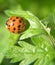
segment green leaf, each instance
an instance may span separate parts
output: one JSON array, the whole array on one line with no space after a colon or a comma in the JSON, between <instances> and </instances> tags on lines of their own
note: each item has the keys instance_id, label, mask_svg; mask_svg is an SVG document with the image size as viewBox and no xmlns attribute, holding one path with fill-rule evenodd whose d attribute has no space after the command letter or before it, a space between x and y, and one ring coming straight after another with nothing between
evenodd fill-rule
<instances>
[{"instance_id":1,"label":"green leaf","mask_svg":"<svg viewBox=\"0 0 55 65\"><path fill-rule=\"evenodd\" d=\"M55 58L55 53L54 50L51 45L50 45L48 41L46 41L46 39L44 39L42 36L38 36L38 37L37 36L33 38L32 36L32 41L33 41L33 43L36 43L36 45L31 45L31 44L29 44L30 43L24 42L24 41L20 41L18 43L21 46L14 46L10 48L10 50L8 51L6 56L7 58L12 58L12 60L11 61L12 63L15 63L15 62L21 61L19 65L27 65L30 64L35 61L34 65L40 65L40 64L43 65L43 64L45 65L52 61L51 60L53 60ZM42 43L40 42L38 42L42 40ZM34 38L35 38L35 39ZM37 38L37 39L36 38ZM40 38L40 39L39 39ZM36 39L36 40L35 39Z\"/></svg>"},{"instance_id":2,"label":"green leaf","mask_svg":"<svg viewBox=\"0 0 55 65\"><path fill-rule=\"evenodd\" d=\"M21 48L16 46L12 46L13 47L10 47L9 51L6 53L6 57L9 58L14 58L10 61L13 62L17 62L17 59L19 61L23 60L23 55L25 55L20 52L22 49Z\"/></svg>"},{"instance_id":3,"label":"green leaf","mask_svg":"<svg viewBox=\"0 0 55 65\"><path fill-rule=\"evenodd\" d=\"M34 52L35 48L35 47L26 42L22 41L19 41L18 43L22 48L23 46L23 50L21 51L26 52L30 52L28 51L33 52ZM28 49L28 47L29 47L29 48ZM25 49L26 49L26 50L25 51Z\"/></svg>"},{"instance_id":4,"label":"green leaf","mask_svg":"<svg viewBox=\"0 0 55 65\"><path fill-rule=\"evenodd\" d=\"M24 32L24 33L20 38L20 40L25 39L32 36L42 34L43 32L43 30L38 28L29 28L28 30Z\"/></svg>"},{"instance_id":5,"label":"green leaf","mask_svg":"<svg viewBox=\"0 0 55 65\"><path fill-rule=\"evenodd\" d=\"M51 43L53 43L49 40L48 36L47 36L43 34L40 35L31 37L32 41L35 46L38 45L39 46L43 44L44 45L43 48L45 48L46 44L49 49L49 46L51 50L52 48ZM48 43L49 43L49 44L48 45Z\"/></svg>"},{"instance_id":6,"label":"green leaf","mask_svg":"<svg viewBox=\"0 0 55 65\"><path fill-rule=\"evenodd\" d=\"M48 38L44 35L38 35L40 36L35 36L31 38L32 40L32 41L36 47L42 49L42 52L38 49L37 49L40 53L39 53L41 57L39 59L40 60L38 60L33 64L36 65L44 65L42 64L47 65L45 64L49 65L49 64L52 60L53 59L55 58L55 52L53 51L55 51L51 45L50 46L50 42ZM43 51L43 55L41 56L41 54ZM37 51L37 53L38 53L38 52Z\"/></svg>"},{"instance_id":7,"label":"green leaf","mask_svg":"<svg viewBox=\"0 0 55 65\"><path fill-rule=\"evenodd\" d=\"M20 41L18 42L21 47L15 46L14 46L11 48L10 49L7 54L8 59L9 58L14 58L10 61L14 63L15 62L17 62L22 60L23 61L19 64L22 65L26 65L31 63L32 62L34 61L32 60L36 60L36 54L34 53L35 51L35 47L31 45L30 44L23 41ZM29 48L28 49L28 47L29 47Z\"/></svg>"}]
</instances>

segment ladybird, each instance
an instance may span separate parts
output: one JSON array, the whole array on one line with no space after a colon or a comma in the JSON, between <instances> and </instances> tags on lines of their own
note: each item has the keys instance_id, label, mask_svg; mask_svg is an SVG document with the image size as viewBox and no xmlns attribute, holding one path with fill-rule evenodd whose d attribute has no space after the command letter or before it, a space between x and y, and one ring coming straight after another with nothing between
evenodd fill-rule
<instances>
[{"instance_id":1,"label":"ladybird","mask_svg":"<svg viewBox=\"0 0 55 65\"><path fill-rule=\"evenodd\" d=\"M26 26L25 27L26 24L23 18L14 16L11 17L11 19L10 17L6 23L6 27L10 32L15 33L19 33L24 31Z\"/></svg>"}]
</instances>

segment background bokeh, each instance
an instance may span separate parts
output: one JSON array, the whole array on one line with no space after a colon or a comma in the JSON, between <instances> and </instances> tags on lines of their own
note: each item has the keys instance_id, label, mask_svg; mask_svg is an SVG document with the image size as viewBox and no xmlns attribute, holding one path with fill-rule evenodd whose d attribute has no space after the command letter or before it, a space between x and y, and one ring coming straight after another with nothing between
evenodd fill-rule
<instances>
[{"instance_id":1,"label":"background bokeh","mask_svg":"<svg viewBox=\"0 0 55 65\"><path fill-rule=\"evenodd\" d=\"M55 0L0 0L0 12L5 11L3 10L8 9L14 6L21 5L21 6L24 10L28 10L32 12L34 14L41 19L45 17L50 14L50 13L55 12Z\"/></svg>"},{"instance_id":2,"label":"background bokeh","mask_svg":"<svg viewBox=\"0 0 55 65\"><path fill-rule=\"evenodd\" d=\"M46 18L50 14L55 12L55 0L0 0L0 13L4 13L4 11L13 7L20 5L23 8L23 10L27 10L33 13L34 15L36 15L39 19L43 19ZM19 63L11 64L11 63L9 63L9 60L6 59L6 60L4 59L3 63L1 65L17 65ZM55 32L54 33L55 33ZM55 35L55 34L54 34Z\"/></svg>"}]
</instances>

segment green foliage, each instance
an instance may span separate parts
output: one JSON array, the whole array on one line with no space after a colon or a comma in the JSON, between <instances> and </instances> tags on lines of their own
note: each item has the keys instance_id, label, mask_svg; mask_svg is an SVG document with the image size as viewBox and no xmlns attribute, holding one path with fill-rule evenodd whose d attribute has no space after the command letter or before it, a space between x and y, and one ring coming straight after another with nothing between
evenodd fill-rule
<instances>
[{"instance_id":1,"label":"green foliage","mask_svg":"<svg viewBox=\"0 0 55 65\"><path fill-rule=\"evenodd\" d=\"M54 65L55 63L54 61L55 57L55 40L51 34L50 31L51 31L50 28L47 28L49 27L51 27L53 30L52 25L49 26L48 24L53 24L50 22L53 21L53 19L52 18L52 17L48 19L49 22L48 23L45 21L47 20L42 20L44 21L44 25L41 21L41 20L38 19L38 18L28 11L21 10L23 9L19 7L17 9L15 8L10 10L6 10L5 13L6 14L1 14L0 19L0 21L2 21L0 24L1 28L0 29L0 62L2 62L3 58L6 58L11 59L11 63L20 62L19 65L28 65L32 63L34 65ZM18 16L22 17L28 21L25 22L30 24L26 24L28 25L31 24L30 25L25 31L20 34L14 34L9 32L5 27L5 23L8 17L12 17L10 16ZM29 42L30 40L26 42L25 42L29 37L31 40L31 42ZM48 25L46 28L46 23L45 25L46 22L47 24ZM55 26L55 23L53 22L54 24ZM18 9L19 8L21 9Z\"/></svg>"},{"instance_id":2,"label":"green foliage","mask_svg":"<svg viewBox=\"0 0 55 65\"><path fill-rule=\"evenodd\" d=\"M42 64L47 65L45 64L50 65L49 63L53 60L54 57L55 59L55 53L53 47L49 44L51 43L46 40L46 36L42 35L38 35L40 36L35 36L31 38L33 42L34 45L32 45L29 43L23 41L19 41L18 44L21 46L17 47L19 46L14 46L9 49L9 51L8 51L6 56L8 57L6 58L14 58L10 61L14 63L20 61L22 62L18 65L27 65L35 61L34 65L44 65Z\"/></svg>"}]
</instances>

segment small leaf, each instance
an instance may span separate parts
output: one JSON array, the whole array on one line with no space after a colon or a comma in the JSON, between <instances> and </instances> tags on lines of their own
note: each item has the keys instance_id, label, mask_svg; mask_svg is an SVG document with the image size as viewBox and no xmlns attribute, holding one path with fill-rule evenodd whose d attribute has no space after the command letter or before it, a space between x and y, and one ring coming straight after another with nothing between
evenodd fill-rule
<instances>
[{"instance_id":1,"label":"small leaf","mask_svg":"<svg viewBox=\"0 0 55 65\"><path fill-rule=\"evenodd\" d=\"M19 41L18 44L24 49L21 51L26 52L35 52L35 47L28 43L23 41Z\"/></svg>"},{"instance_id":2,"label":"small leaf","mask_svg":"<svg viewBox=\"0 0 55 65\"><path fill-rule=\"evenodd\" d=\"M27 56L28 57L24 59L26 60L24 60L18 65L28 65L35 61L37 58L35 54Z\"/></svg>"},{"instance_id":3,"label":"small leaf","mask_svg":"<svg viewBox=\"0 0 55 65\"><path fill-rule=\"evenodd\" d=\"M53 47L51 44L51 42L47 36L43 35L38 35L40 36L35 36L31 38L34 45L38 47L36 48L41 48L45 53L46 51L49 56L49 58L50 60L54 58L55 57L54 53L55 54ZM52 56L51 57L51 55L52 55Z\"/></svg>"},{"instance_id":4,"label":"small leaf","mask_svg":"<svg viewBox=\"0 0 55 65\"><path fill-rule=\"evenodd\" d=\"M36 60L37 56L36 58L35 50L35 47L31 45L30 44L23 41L20 41L18 42L21 47L15 46L11 47L7 53L6 56L8 58L12 58L11 62L14 63L15 62L22 61L20 64L21 65L22 65L22 64L24 60L24 63L29 64L35 60ZM28 49L28 47L29 47L29 48ZM28 63L28 62L29 62L30 63ZM23 64L23 65L24 65L25 64Z\"/></svg>"},{"instance_id":5,"label":"small leaf","mask_svg":"<svg viewBox=\"0 0 55 65\"><path fill-rule=\"evenodd\" d=\"M25 39L32 36L42 34L43 32L43 30L38 28L29 28L29 29L24 32L24 33L20 38L20 40Z\"/></svg>"}]
</instances>

